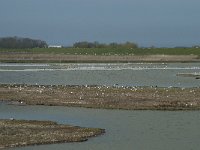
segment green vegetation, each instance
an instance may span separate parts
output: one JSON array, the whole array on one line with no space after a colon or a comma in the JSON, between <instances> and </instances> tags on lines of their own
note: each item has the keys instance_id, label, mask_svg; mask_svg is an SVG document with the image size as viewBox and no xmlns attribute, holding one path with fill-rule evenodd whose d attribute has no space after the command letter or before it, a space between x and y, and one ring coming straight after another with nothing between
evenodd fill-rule
<instances>
[{"instance_id":1,"label":"green vegetation","mask_svg":"<svg viewBox=\"0 0 200 150\"><path fill-rule=\"evenodd\" d=\"M29 38L10 37L6 37L4 38L0 38L0 48L14 49L17 48L21 49L30 48L35 48L37 47L42 48L47 47L47 43L44 41L31 39Z\"/></svg>"},{"instance_id":2,"label":"green vegetation","mask_svg":"<svg viewBox=\"0 0 200 150\"><path fill-rule=\"evenodd\" d=\"M73 44L73 47L76 48L138 48L137 44L132 42L118 43L114 42L109 44L105 44L97 42L98 41L94 42L90 42L85 41L81 42L77 42Z\"/></svg>"},{"instance_id":3,"label":"green vegetation","mask_svg":"<svg viewBox=\"0 0 200 150\"><path fill-rule=\"evenodd\" d=\"M29 38L10 37L6 37L4 38L0 38L0 53L26 53L33 54L31 53L38 54L56 54L77 55L196 55L200 56L200 48L199 46L195 46L188 48L184 47L168 48L157 48L153 47L145 48L139 48L137 44L133 42L117 43L115 42L107 44L103 43L100 43L96 41L95 42L91 42L83 41L74 43L72 47L62 48L47 48L48 46L46 42L44 41L31 39Z\"/></svg>"},{"instance_id":4,"label":"green vegetation","mask_svg":"<svg viewBox=\"0 0 200 150\"><path fill-rule=\"evenodd\" d=\"M199 55L200 57L200 48L33 48L31 49L0 49L0 53L37 53L35 54L42 53L58 54L77 55Z\"/></svg>"}]
</instances>

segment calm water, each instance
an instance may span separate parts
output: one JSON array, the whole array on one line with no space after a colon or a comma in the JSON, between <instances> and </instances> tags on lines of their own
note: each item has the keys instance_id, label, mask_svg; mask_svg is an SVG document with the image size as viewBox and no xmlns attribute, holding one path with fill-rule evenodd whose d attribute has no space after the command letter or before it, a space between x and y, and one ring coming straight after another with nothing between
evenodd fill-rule
<instances>
[{"instance_id":1,"label":"calm water","mask_svg":"<svg viewBox=\"0 0 200 150\"><path fill-rule=\"evenodd\" d=\"M136 63L125 64L121 63L119 64L60 64L62 65L56 64L0 64L0 83L15 83L38 84L48 84L76 85L107 85L111 86L116 84L122 86L155 86L164 87L168 86L181 87L200 87L200 80L196 80L195 78L187 77L175 76L179 73L200 73L200 63L174 63L166 64L160 63L154 64L146 63L142 64Z\"/></svg>"},{"instance_id":2,"label":"calm water","mask_svg":"<svg viewBox=\"0 0 200 150\"><path fill-rule=\"evenodd\" d=\"M90 140L84 143L74 143L60 144L36 146L33 146L21 148L16 148L16 150L52 150L56 149L61 150L65 149L70 150L117 150L131 150L162 150L195 150L199 149L200 145L199 141L200 135L199 129L200 123L200 111L184 111L186 112L178 111L134 111L112 110L101 110L93 109L75 108L61 107L27 106L15 106L0 104L0 118L6 118L13 117L17 119L27 119L50 120L56 121L60 123L65 123L89 127L100 127L106 129L106 134L102 136L90 139Z\"/></svg>"},{"instance_id":3,"label":"calm water","mask_svg":"<svg viewBox=\"0 0 200 150\"><path fill-rule=\"evenodd\" d=\"M129 150L180 150L195 150L199 149L200 145L199 141L200 137L199 127L200 125L200 111L134 111L112 110L105 110L78 108L38 106L13 106L0 103L0 118L4 119L12 117L16 119L26 119L49 120L56 121L60 123L65 123L88 127L97 127L106 129L106 134L102 136L90 139L90 140L84 143L72 143L48 145L24 147L25 148L16 148L16 150L61 150L65 149L70 150L122 150L120 149ZM177 73L200 73L200 63L190 63L150 64L137 64L135 63L127 64L45 64L1 64L0 65L0 83L15 83L38 84L53 84L76 85L92 85L96 84L101 85L112 85L116 84L126 86L156 86L199 87L200 85L200 81L190 77L184 77L176 76Z\"/></svg>"}]
</instances>

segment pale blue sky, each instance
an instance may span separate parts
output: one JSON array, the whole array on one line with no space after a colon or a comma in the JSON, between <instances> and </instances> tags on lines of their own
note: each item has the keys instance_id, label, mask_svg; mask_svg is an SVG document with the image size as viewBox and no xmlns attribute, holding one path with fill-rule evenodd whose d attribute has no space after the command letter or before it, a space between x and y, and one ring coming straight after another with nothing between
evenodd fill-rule
<instances>
[{"instance_id":1,"label":"pale blue sky","mask_svg":"<svg viewBox=\"0 0 200 150\"><path fill-rule=\"evenodd\" d=\"M27 37L45 40L50 44L57 44L70 45L75 42L84 40L91 41L96 41L108 43L111 42L117 42L132 41L137 43L141 46L166 46L164 47L173 46L191 46L196 44L200 44L200 0L0 0L0 37L9 36L14 36Z\"/></svg>"}]
</instances>

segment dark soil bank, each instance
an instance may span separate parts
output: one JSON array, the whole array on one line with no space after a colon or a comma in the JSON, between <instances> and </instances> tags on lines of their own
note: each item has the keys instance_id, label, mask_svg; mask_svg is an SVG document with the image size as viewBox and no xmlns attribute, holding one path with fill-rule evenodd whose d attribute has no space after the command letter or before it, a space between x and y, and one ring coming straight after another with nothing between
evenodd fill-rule
<instances>
[{"instance_id":1,"label":"dark soil bank","mask_svg":"<svg viewBox=\"0 0 200 150\"><path fill-rule=\"evenodd\" d=\"M73 62L79 62L77 63L84 62L95 62L93 63L100 62L102 63L107 62L199 62L200 60L199 56L195 55L125 55L121 56L117 55L112 55L108 56L102 55L97 56L93 55L75 55L55 54L40 54L22 53L1 53L0 56L0 62L19 62L27 63L31 62L42 63L51 63L58 62L56 63Z\"/></svg>"},{"instance_id":2,"label":"dark soil bank","mask_svg":"<svg viewBox=\"0 0 200 150\"><path fill-rule=\"evenodd\" d=\"M67 125L61 125L54 122L48 121L35 121L15 120L11 119L9 120L0 120L0 149L2 148L11 147L15 147L31 145L48 144L56 143L73 142L79 142L86 141L88 137L96 136L104 133L105 132L103 129L87 128L78 127Z\"/></svg>"},{"instance_id":3,"label":"dark soil bank","mask_svg":"<svg viewBox=\"0 0 200 150\"><path fill-rule=\"evenodd\" d=\"M32 86L24 85L0 85L0 101L8 102L9 104L26 105L37 105L60 106L65 106L84 107L95 108L118 109L143 110L193 110L200 109L200 88L173 88L141 87L122 87L88 86L48 86L36 85Z\"/></svg>"}]
</instances>

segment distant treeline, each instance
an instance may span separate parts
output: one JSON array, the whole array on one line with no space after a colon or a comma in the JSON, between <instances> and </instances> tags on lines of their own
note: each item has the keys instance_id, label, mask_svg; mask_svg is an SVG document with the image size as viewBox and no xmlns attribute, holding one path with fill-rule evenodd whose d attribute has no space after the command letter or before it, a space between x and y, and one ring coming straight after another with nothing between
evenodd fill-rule
<instances>
[{"instance_id":1,"label":"distant treeline","mask_svg":"<svg viewBox=\"0 0 200 150\"><path fill-rule=\"evenodd\" d=\"M130 42L120 43L116 43L114 42L109 44L105 44L97 42L90 42L85 41L81 42L77 42L73 44L73 47L76 48L138 48L138 45L136 43Z\"/></svg>"},{"instance_id":2,"label":"distant treeline","mask_svg":"<svg viewBox=\"0 0 200 150\"><path fill-rule=\"evenodd\" d=\"M33 48L44 48L48 46L46 42L41 40L36 40L28 38L11 37L6 37L4 38L0 38L0 48L14 49L18 49Z\"/></svg>"}]
</instances>

